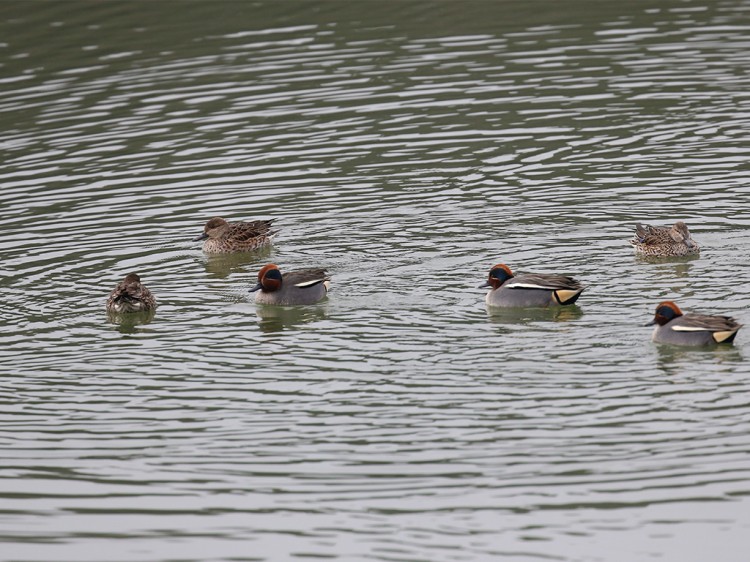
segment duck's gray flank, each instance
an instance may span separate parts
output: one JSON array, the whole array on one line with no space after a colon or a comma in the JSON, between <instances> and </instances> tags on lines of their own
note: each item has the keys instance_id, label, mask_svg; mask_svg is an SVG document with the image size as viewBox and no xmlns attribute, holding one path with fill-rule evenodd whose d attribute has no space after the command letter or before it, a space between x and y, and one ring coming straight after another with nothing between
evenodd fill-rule
<instances>
[{"instance_id":1,"label":"duck's gray flank","mask_svg":"<svg viewBox=\"0 0 750 562\"><path fill-rule=\"evenodd\" d=\"M321 300L327 295L330 285L330 277L324 268L313 268L291 271L282 274L278 266L274 264L268 264L261 269L258 274L258 282L249 292L255 292L255 301L260 304L291 305L312 304Z\"/></svg>"}]
</instances>

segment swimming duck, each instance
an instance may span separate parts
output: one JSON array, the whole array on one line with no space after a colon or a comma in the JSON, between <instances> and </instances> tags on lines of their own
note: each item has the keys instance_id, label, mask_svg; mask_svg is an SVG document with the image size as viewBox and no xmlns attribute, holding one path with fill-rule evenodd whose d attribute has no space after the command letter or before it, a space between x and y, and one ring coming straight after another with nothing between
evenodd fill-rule
<instances>
[{"instance_id":1,"label":"swimming duck","mask_svg":"<svg viewBox=\"0 0 750 562\"><path fill-rule=\"evenodd\" d=\"M210 254L219 254L251 251L272 244L273 238L278 231L272 231L271 226L274 219L245 222L228 222L220 217L213 217L204 225L204 232L192 241L199 241L204 240L203 251Z\"/></svg>"},{"instance_id":2,"label":"swimming duck","mask_svg":"<svg viewBox=\"0 0 750 562\"><path fill-rule=\"evenodd\" d=\"M258 282L249 292L256 292L255 301L260 304L289 305L297 305L312 304L322 299L327 295L330 285L330 279L325 269L320 268L292 271L282 274L276 264L268 264L261 269L258 274Z\"/></svg>"},{"instance_id":3,"label":"swimming duck","mask_svg":"<svg viewBox=\"0 0 750 562\"><path fill-rule=\"evenodd\" d=\"M692 238L687 226L684 222L678 221L671 227L655 227L647 225L636 224L635 236L630 242L636 253L643 256L664 257L693 255L700 253L700 247Z\"/></svg>"},{"instance_id":4,"label":"swimming duck","mask_svg":"<svg viewBox=\"0 0 750 562\"><path fill-rule=\"evenodd\" d=\"M107 312L114 313L147 312L154 311L157 305L154 297L147 287L141 283L140 277L134 273L130 273L116 286L109 296L106 305Z\"/></svg>"},{"instance_id":5,"label":"swimming duck","mask_svg":"<svg viewBox=\"0 0 750 562\"><path fill-rule=\"evenodd\" d=\"M672 301L664 301L657 306L654 318L647 326L656 324L652 337L652 341L661 343L696 346L702 346L720 343L731 343L742 325L733 318L728 316L695 314L693 313L683 314L679 307Z\"/></svg>"},{"instance_id":6,"label":"swimming duck","mask_svg":"<svg viewBox=\"0 0 750 562\"><path fill-rule=\"evenodd\" d=\"M575 303L584 289L580 282L568 276L557 274L537 274L533 273L514 275L510 268L502 263L491 267L487 282L480 287L491 287L485 298L486 305L498 307L543 307L559 305L569 305Z\"/></svg>"}]
</instances>

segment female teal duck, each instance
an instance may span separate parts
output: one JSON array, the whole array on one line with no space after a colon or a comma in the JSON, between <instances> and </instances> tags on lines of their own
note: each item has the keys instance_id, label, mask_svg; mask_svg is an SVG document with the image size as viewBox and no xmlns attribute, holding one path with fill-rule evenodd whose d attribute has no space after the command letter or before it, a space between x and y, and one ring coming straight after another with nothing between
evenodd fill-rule
<instances>
[{"instance_id":1,"label":"female teal duck","mask_svg":"<svg viewBox=\"0 0 750 562\"><path fill-rule=\"evenodd\" d=\"M258 282L249 292L256 292L255 301L260 304L287 305L302 305L316 303L327 295L330 285L330 278L327 274L326 270L321 268L292 271L282 274L276 264L268 264L261 269L258 274Z\"/></svg>"},{"instance_id":2,"label":"female teal duck","mask_svg":"<svg viewBox=\"0 0 750 562\"><path fill-rule=\"evenodd\" d=\"M228 222L220 217L213 217L205 225L203 234L193 239L194 242L204 240L203 251L210 254L220 254L252 251L271 244L277 232L270 229L274 219L245 222Z\"/></svg>"},{"instance_id":3,"label":"female teal duck","mask_svg":"<svg viewBox=\"0 0 750 562\"><path fill-rule=\"evenodd\" d=\"M106 305L106 309L110 313L151 312L155 310L157 305L154 297L147 287L141 283L140 277L134 273L130 273L116 286L109 296Z\"/></svg>"},{"instance_id":4,"label":"female teal duck","mask_svg":"<svg viewBox=\"0 0 750 562\"><path fill-rule=\"evenodd\" d=\"M647 326L656 324L652 337L652 341L660 343L694 346L702 346L732 342L741 326L734 318L727 316L695 314L693 313L683 314L679 307L672 301L664 301L657 306L654 318Z\"/></svg>"},{"instance_id":5,"label":"female teal duck","mask_svg":"<svg viewBox=\"0 0 750 562\"><path fill-rule=\"evenodd\" d=\"M637 224L634 238L630 242L638 255L654 257L667 257L692 255L700 253L700 247L692 238L687 226L684 222L678 221L671 227L655 227L648 225Z\"/></svg>"},{"instance_id":6,"label":"female teal duck","mask_svg":"<svg viewBox=\"0 0 750 562\"><path fill-rule=\"evenodd\" d=\"M557 274L536 274L532 273L516 275L505 264L498 264L491 268L487 282L480 287L491 287L485 298L486 305L497 307L544 307L560 305L574 304L584 289L580 282L568 276Z\"/></svg>"}]
</instances>

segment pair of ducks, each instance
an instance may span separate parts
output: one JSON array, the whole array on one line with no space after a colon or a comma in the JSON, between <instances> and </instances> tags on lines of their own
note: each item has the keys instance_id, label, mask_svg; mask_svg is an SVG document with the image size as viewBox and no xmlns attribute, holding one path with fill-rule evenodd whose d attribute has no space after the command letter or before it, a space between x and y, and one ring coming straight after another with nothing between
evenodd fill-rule
<instances>
[{"instance_id":1,"label":"pair of ducks","mask_svg":"<svg viewBox=\"0 0 750 562\"><path fill-rule=\"evenodd\" d=\"M683 314L679 307L672 301L664 301L657 306L654 319L646 325L656 325L651 339L655 342L680 345L701 346L733 342L737 333L741 326L734 318L721 315ZM635 237L630 242L637 254L647 257L674 257L696 255L700 252L700 247L692 238L686 224L679 220L671 228L636 225Z\"/></svg>"},{"instance_id":2,"label":"pair of ducks","mask_svg":"<svg viewBox=\"0 0 750 562\"><path fill-rule=\"evenodd\" d=\"M516 275L504 263L491 267L486 283L482 286L490 289L485 298L486 305L493 307L542 307L571 305L575 303L585 288L578 280L565 275L532 273ZM656 325L652 337L655 342L681 345L700 346L732 342L741 326L732 317L689 313L685 315L673 301L664 301L657 306L654 319L646 325ZM255 301L260 304L283 305L301 305L317 303L327 295L331 281L325 269L313 268L282 273L276 264L268 264L258 272L258 282L249 292L256 292ZM218 216L207 221L203 233L193 241L204 241L203 251L210 254L252 251L271 244L277 232L271 228L273 220L229 223ZM638 255L654 257L684 256L699 253L700 249L691 236L685 222L677 222L671 228L636 225L635 237L630 241ZM151 292L142 284L138 275L132 272L113 290L107 302L107 309L110 313L151 312L156 309L156 302Z\"/></svg>"}]
</instances>

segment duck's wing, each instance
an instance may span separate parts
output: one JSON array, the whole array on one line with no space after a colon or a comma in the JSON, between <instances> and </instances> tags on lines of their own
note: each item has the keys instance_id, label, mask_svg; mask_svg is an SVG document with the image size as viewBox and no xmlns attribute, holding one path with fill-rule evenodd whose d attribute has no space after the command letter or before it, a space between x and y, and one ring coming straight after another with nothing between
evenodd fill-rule
<instances>
[{"instance_id":1,"label":"duck's wing","mask_svg":"<svg viewBox=\"0 0 750 562\"><path fill-rule=\"evenodd\" d=\"M538 274L531 273L518 275L508 280L503 286L509 288L543 289L550 290L577 290L582 288L581 283L572 277L560 274Z\"/></svg>"},{"instance_id":2,"label":"duck's wing","mask_svg":"<svg viewBox=\"0 0 750 562\"><path fill-rule=\"evenodd\" d=\"M141 302L147 305L151 305L155 300L149 290L141 282L128 282L130 283L120 282L115 288L110 295L108 301L110 303L134 303Z\"/></svg>"},{"instance_id":3,"label":"duck's wing","mask_svg":"<svg viewBox=\"0 0 750 562\"><path fill-rule=\"evenodd\" d=\"M284 273L282 277L284 283L290 283L297 287L302 288L311 287L330 280L330 277L325 269L321 268L313 268L311 269L298 270Z\"/></svg>"},{"instance_id":4,"label":"duck's wing","mask_svg":"<svg viewBox=\"0 0 750 562\"><path fill-rule=\"evenodd\" d=\"M652 227L648 225L643 225L637 222L635 230L635 238L638 240L644 240L648 233L648 232Z\"/></svg>"},{"instance_id":5,"label":"duck's wing","mask_svg":"<svg viewBox=\"0 0 750 562\"><path fill-rule=\"evenodd\" d=\"M639 222L636 226L635 237L631 240L631 244L638 244L649 245L662 244L666 242L671 242L672 238L670 234L670 228L655 227L648 225L641 225Z\"/></svg>"},{"instance_id":6,"label":"duck's wing","mask_svg":"<svg viewBox=\"0 0 750 562\"><path fill-rule=\"evenodd\" d=\"M729 316L713 315L708 315L689 313L680 317L678 322L672 329L678 331L709 331L714 332L735 331L742 326L733 318Z\"/></svg>"},{"instance_id":7,"label":"duck's wing","mask_svg":"<svg viewBox=\"0 0 750 562\"><path fill-rule=\"evenodd\" d=\"M245 222L230 223L223 237L226 239L231 239L240 242L248 241L259 237L272 236L276 232L271 230L274 219L264 220Z\"/></svg>"}]
</instances>

